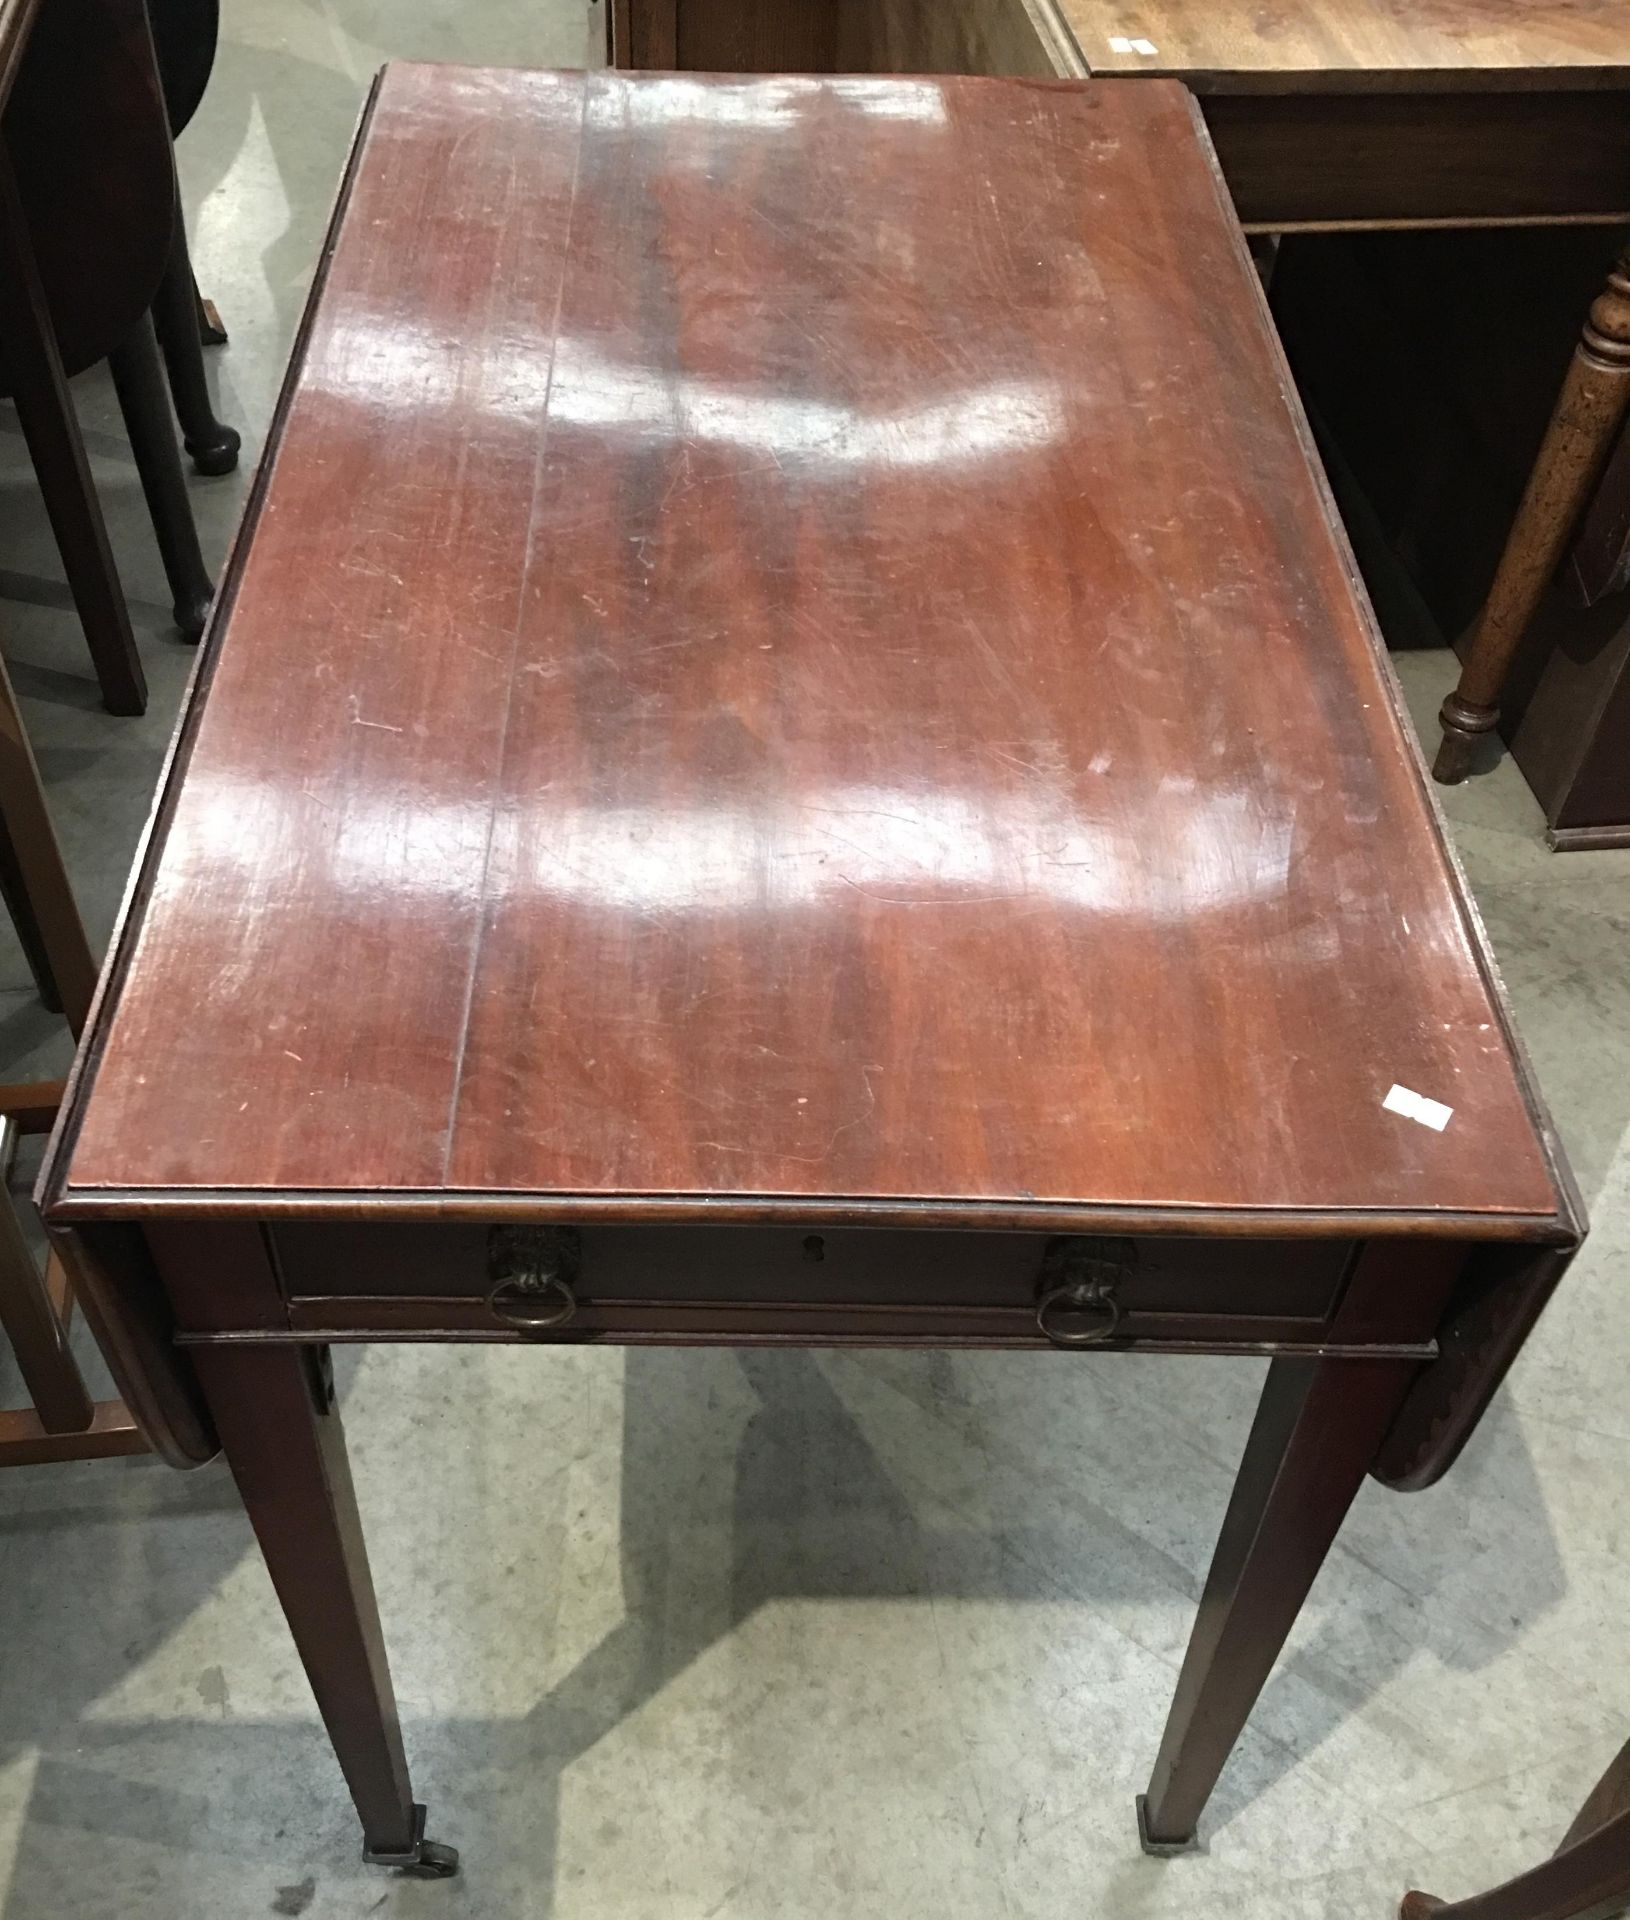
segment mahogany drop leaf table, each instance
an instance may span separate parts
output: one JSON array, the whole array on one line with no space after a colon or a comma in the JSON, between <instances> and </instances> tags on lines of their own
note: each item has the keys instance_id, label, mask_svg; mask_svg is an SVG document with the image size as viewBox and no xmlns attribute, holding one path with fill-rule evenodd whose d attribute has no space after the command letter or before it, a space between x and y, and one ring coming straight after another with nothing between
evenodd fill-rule
<instances>
[{"instance_id":1,"label":"mahogany drop leaf table","mask_svg":"<svg viewBox=\"0 0 1630 1920\"><path fill-rule=\"evenodd\" d=\"M1272 1360L1140 1821L1150 1848L1184 1846L1363 1476L1422 1486L1453 1460L1581 1235L1581 1213L1510 1025L1195 107L1178 84L644 76L393 67L377 83L41 1192L51 1227L153 1439L179 1464L226 1451L377 1860L448 1872L413 1796L326 1358L332 1342L376 1340L1048 1347L1067 1395L1074 1352L1229 1352Z\"/></svg>"}]
</instances>

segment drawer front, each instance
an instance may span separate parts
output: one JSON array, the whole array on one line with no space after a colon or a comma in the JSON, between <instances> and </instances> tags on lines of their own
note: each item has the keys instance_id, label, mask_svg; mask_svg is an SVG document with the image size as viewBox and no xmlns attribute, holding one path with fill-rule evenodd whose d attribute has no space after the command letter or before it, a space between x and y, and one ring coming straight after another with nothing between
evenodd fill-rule
<instances>
[{"instance_id":1,"label":"drawer front","mask_svg":"<svg viewBox=\"0 0 1630 1920\"><path fill-rule=\"evenodd\" d=\"M280 1223L273 1239L293 1324L304 1329L427 1331L540 1339L729 1337L942 1338L1073 1345L1141 1337L1252 1342L1314 1339L1333 1314L1354 1254L1354 1242L1064 1236L995 1232L669 1223L536 1229L453 1225Z\"/></svg>"}]
</instances>

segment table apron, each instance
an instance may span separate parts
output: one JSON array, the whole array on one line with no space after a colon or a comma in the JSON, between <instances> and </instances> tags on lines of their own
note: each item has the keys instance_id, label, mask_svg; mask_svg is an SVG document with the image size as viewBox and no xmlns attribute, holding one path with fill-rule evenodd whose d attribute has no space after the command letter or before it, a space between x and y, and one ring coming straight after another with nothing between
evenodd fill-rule
<instances>
[{"instance_id":1,"label":"table apron","mask_svg":"<svg viewBox=\"0 0 1630 1920\"><path fill-rule=\"evenodd\" d=\"M1422 93L1204 93L1200 104L1239 218L1249 228L1268 230L1463 224L1616 223L1630 218L1630 103L1621 89L1576 91Z\"/></svg>"},{"instance_id":2,"label":"table apron","mask_svg":"<svg viewBox=\"0 0 1630 1920\"><path fill-rule=\"evenodd\" d=\"M1446 1306L1471 1249L1452 1240L1342 1237L1269 1240L1160 1236L1065 1236L965 1231L632 1222L524 1227L377 1221L204 1220L144 1222L145 1235L174 1307L171 1338L184 1350L415 1341L515 1345L723 1346L1107 1351L1419 1363L1433 1373Z\"/></svg>"}]
</instances>

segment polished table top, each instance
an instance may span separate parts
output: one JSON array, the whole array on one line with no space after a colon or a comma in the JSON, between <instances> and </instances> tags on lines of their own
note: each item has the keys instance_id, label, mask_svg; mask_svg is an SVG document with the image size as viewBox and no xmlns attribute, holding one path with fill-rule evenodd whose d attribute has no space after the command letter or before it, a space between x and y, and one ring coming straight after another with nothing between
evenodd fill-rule
<instances>
[{"instance_id":1,"label":"polished table top","mask_svg":"<svg viewBox=\"0 0 1630 1920\"><path fill-rule=\"evenodd\" d=\"M1208 90L1403 90L1416 87L1544 89L1630 86L1630 0L1366 0L1299 0L1266 8L1257 0L1050 0L1070 30L1091 73L1177 74Z\"/></svg>"},{"instance_id":2,"label":"polished table top","mask_svg":"<svg viewBox=\"0 0 1630 1920\"><path fill-rule=\"evenodd\" d=\"M895 1208L946 1201L976 1225L1041 1219L1078 1205L1267 1215L1476 1216L1479 1233L1526 1232L1565 1209L1490 971L1238 232L1181 87L957 81L649 79L404 67L387 69L171 778L57 1165L58 1218L212 1202L268 1211L378 1195L403 1212L524 1194L772 1216L824 1195ZM1385 1104L1394 1085L1453 1109L1441 1131Z\"/></svg>"}]
</instances>

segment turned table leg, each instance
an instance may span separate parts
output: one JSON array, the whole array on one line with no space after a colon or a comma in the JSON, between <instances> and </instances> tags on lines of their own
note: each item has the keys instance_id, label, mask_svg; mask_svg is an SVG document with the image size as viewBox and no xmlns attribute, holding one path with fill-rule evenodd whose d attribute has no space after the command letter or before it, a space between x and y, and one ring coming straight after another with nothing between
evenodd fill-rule
<instances>
[{"instance_id":1,"label":"turned table leg","mask_svg":"<svg viewBox=\"0 0 1630 1920\"><path fill-rule=\"evenodd\" d=\"M1146 1852L1181 1852L1192 1842L1198 1819L1418 1366L1414 1361L1279 1358L1272 1363L1217 1545L1148 1791L1138 1802L1139 1832Z\"/></svg>"},{"instance_id":2,"label":"turned table leg","mask_svg":"<svg viewBox=\"0 0 1630 1920\"><path fill-rule=\"evenodd\" d=\"M1443 784L1459 783L1470 770L1479 740L1497 726L1500 700L1511 661L1603 469L1630 404L1630 254L1623 254L1590 312L1485 603L1466 650L1457 687L1446 697L1439 715L1444 734L1432 771Z\"/></svg>"},{"instance_id":3,"label":"turned table leg","mask_svg":"<svg viewBox=\"0 0 1630 1920\"><path fill-rule=\"evenodd\" d=\"M63 1013L76 1040L87 1022L98 973L52 823L41 778L7 672L0 661L0 891L10 908L20 940L46 1005Z\"/></svg>"},{"instance_id":4,"label":"turned table leg","mask_svg":"<svg viewBox=\"0 0 1630 1920\"><path fill-rule=\"evenodd\" d=\"M193 1349L193 1358L223 1445L364 1829L364 1858L437 1878L456 1871L457 1852L424 1838L424 1809L413 1801L404 1748L326 1348L205 1346Z\"/></svg>"}]
</instances>

